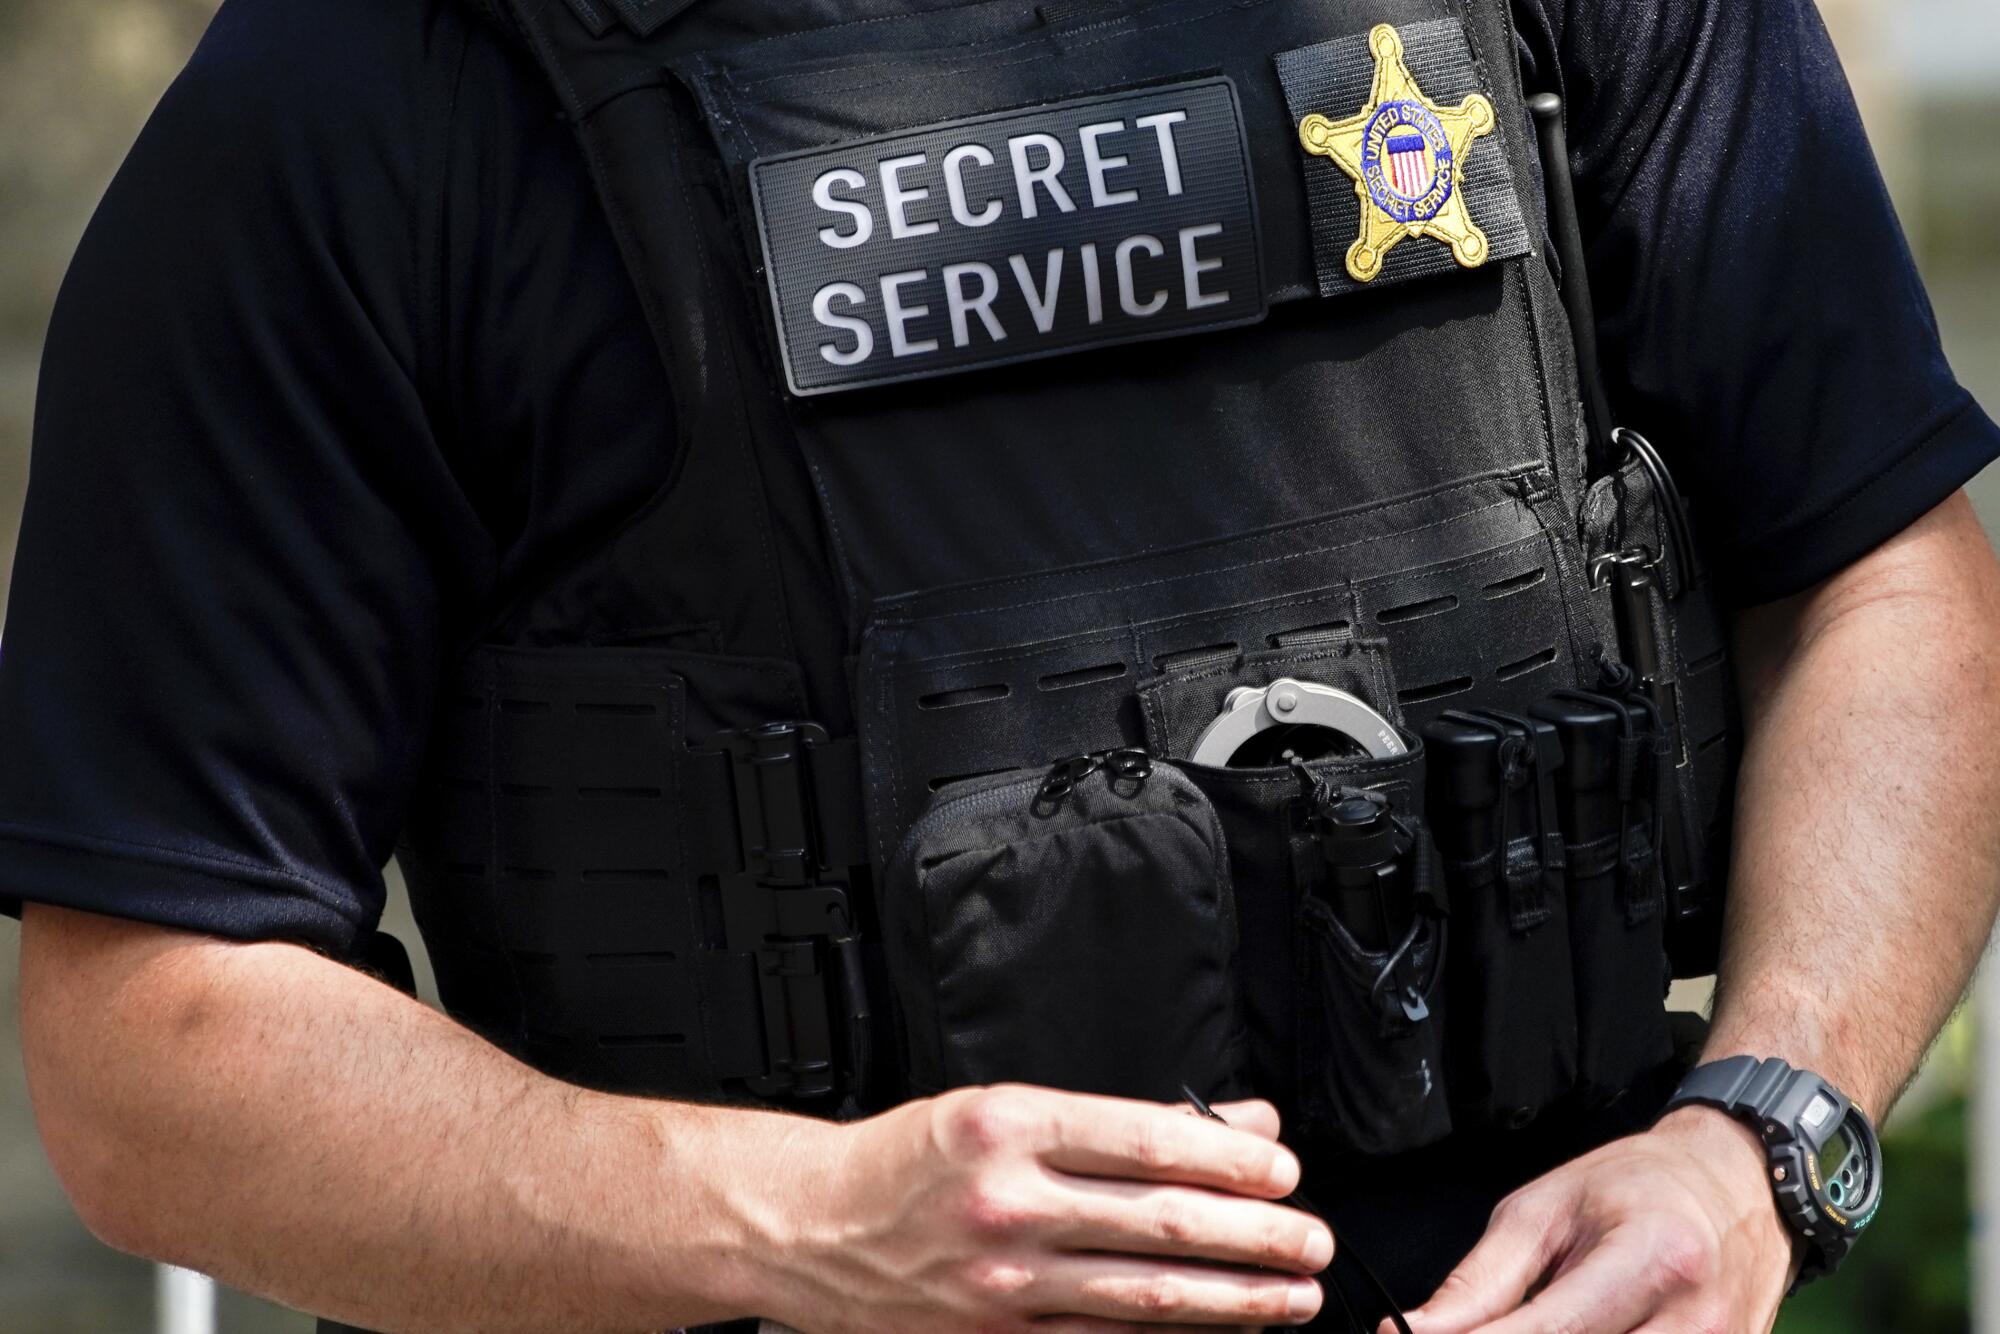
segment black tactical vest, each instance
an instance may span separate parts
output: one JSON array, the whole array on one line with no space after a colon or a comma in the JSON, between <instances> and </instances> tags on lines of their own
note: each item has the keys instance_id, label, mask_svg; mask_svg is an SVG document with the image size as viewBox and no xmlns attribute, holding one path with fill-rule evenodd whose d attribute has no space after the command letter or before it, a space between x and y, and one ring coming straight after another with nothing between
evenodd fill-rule
<instances>
[{"instance_id":1,"label":"black tactical vest","mask_svg":"<svg viewBox=\"0 0 2000 1334\"><path fill-rule=\"evenodd\" d=\"M450 1012L545 1071L597 1087L848 1114L949 1085L1011 1077L1153 1097L1254 1088L1328 1152L1395 1152L1469 1124L1516 1124L1565 1099L1609 1096L1665 1050L1658 1012L1668 966L1706 971L1731 770L1728 670L1688 545L1644 459L1602 462L1587 440L1571 337L1545 245L1540 167L1506 3L1477 0L503 0L492 15L532 47L573 123L672 379L681 462L669 485L493 623L441 701L437 737L400 857ZM1284 677L1348 689L1396 723L1406 754L1218 770L1186 763L1191 740L1235 690ZM1386 798L1375 839L1415 912L1388 940L1363 940L1329 908L1340 799ZM1530 716L1565 689L1616 701L1635 632L1655 640L1654 705L1608 707L1597 778ZM1446 774L1438 725L1462 743Z\"/></svg>"}]
</instances>

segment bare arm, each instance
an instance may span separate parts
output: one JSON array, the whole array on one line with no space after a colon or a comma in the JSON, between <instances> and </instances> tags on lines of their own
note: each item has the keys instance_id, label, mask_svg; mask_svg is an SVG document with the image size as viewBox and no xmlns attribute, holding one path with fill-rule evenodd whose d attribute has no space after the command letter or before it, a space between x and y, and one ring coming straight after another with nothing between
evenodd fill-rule
<instances>
[{"instance_id":1,"label":"bare arm","mask_svg":"<svg viewBox=\"0 0 2000 1334\"><path fill-rule=\"evenodd\" d=\"M1317 1291L1285 1274L1198 1266L1171 1257L1200 1255L1302 1274L1323 1266L1333 1245L1321 1224L1275 1203L1298 1179L1268 1104L1233 1107L1234 1130L1150 1104L1013 1088L947 1094L845 1127L757 1110L713 1108L591 1093L541 1076L442 1016L363 975L292 945L240 944L31 904L23 922L22 1039L38 1121L52 1160L87 1223L111 1245L194 1267L292 1305L383 1331L656 1330L756 1313L821 1332L1026 1330L1037 1314L1082 1313L1032 1325L1036 1331L1107 1331L1136 1322L1289 1324L1288 1301L1316 1308Z\"/></svg>"},{"instance_id":2,"label":"bare arm","mask_svg":"<svg viewBox=\"0 0 2000 1334\"><path fill-rule=\"evenodd\" d=\"M2000 565L1962 492L1842 573L1796 597L1742 613L1734 626L1748 734L1740 785L1721 986L1704 1060L1736 1054L1776 1056L1824 1075L1879 1118L1905 1085L1964 990L1993 924L2000 880ZM1788 1281L1791 1247L1764 1181L1764 1158L1750 1131L1711 1109L1688 1108L1533 1183L1501 1205L1485 1238L1413 1323L1419 1334L1526 1334L1548 1330L1609 1334L1768 1330Z\"/></svg>"},{"instance_id":3,"label":"bare arm","mask_svg":"<svg viewBox=\"0 0 2000 1334\"><path fill-rule=\"evenodd\" d=\"M1961 996L1991 931L2000 890L2000 569L1968 499L1960 492L1861 563L1806 594L1742 614L1735 628L1749 740L1745 758L1725 955L1707 1058L1743 1053L1775 1055L1824 1074L1878 1118L1888 1111Z\"/></svg>"}]
</instances>

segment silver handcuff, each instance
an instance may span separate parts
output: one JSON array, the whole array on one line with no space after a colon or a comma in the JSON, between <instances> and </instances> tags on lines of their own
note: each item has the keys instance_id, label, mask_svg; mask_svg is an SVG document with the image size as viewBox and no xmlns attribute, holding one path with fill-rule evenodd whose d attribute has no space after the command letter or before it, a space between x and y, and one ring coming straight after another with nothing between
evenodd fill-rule
<instances>
[{"instance_id":1,"label":"silver handcuff","mask_svg":"<svg viewBox=\"0 0 2000 1334\"><path fill-rule=\"evenodd\" d=\"M1406 755L1407 748L1393 723L1359 697L1336 687L1285 677L1265 687L1238 687L1228 693L1223 711L1199 736L1188 759L1194 763L1226 767L1253 742L1261 738L1270 746L1272 729L1323 729L1337 734L1370 758L1385 759Z\"/></svg>"}]
</instances>

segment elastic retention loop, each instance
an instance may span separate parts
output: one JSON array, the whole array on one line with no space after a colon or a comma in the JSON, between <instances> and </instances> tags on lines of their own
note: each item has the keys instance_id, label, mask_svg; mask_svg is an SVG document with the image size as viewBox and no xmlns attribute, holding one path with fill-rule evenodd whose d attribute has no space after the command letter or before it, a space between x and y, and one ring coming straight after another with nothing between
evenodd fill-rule
<instances>
[{"instance_id":1,"label":"elastic retention loop","mask_svg":"<svg viewBox=\"0 0 2000 1334\"><path fill-rule=\"evenodd\" d=\"M1612 440L1626 447L1648 474L1658 504L1666 521L1667 533L1680 577L1673 594L1676 598L1699 584L1701 577L1684 498L1657 449L1644 436L1629 428L1620 427L1613 431Z\"/></svg>"}]
</instances>

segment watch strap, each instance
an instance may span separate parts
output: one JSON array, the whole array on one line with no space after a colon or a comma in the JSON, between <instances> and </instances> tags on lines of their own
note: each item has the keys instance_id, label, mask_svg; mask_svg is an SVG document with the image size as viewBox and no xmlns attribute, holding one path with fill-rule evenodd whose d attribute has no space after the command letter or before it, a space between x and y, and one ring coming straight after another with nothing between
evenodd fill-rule
<instances>
[{"instance_id":1,"label":"watch strap","mask_svg":"<svg viewBox=\"0 0 2000 1334\"><path fill-rule=\"evenodd\" d=\"M1761 1059L1748 1055L1738 1055L1703 1064L1687 1074L1666 1105L1666 1111L1690 1103L1713 1106L1741 1119L1767 1120L1795 1071L1783 1059Z\"/></svg>"}]
</instances>

